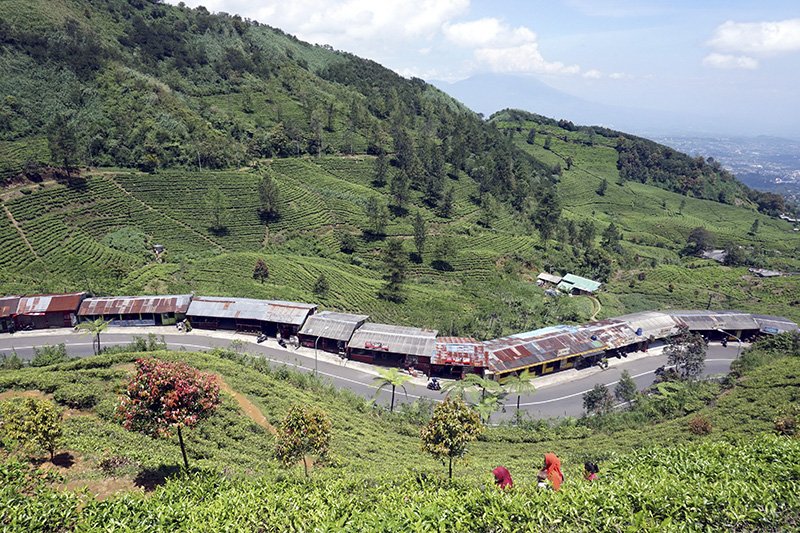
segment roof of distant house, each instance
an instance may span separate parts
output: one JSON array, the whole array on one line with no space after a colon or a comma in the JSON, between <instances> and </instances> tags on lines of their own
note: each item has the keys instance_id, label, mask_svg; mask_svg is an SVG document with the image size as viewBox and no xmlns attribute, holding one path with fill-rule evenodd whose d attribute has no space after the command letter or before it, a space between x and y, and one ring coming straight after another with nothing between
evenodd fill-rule
<instances>
[{"instance_id":1,"label":"roof of distant house","mask_svg":"<svg viewBox=\"0 0 800 533\"><path fill-rule=\"evenodd\" d=\"M76 312L81 302L86 296L85 292L44 295L34 295L21 297L18 305L17 314L22 315L26 315L41 314L53 312Z\"/></svg>"},{"instance_id":2,"label":"roof of distant house","mask_svg":"<svg viewBox=\"0 0 800 533\"><path fill-rule=\"evenodd\" d=\"M309 317L299 332L301 335L318 336L324 338L346 341L350 340L354 331L368 319L368 315L360 315L328 311L322 311Z\"/></svg>"},{"instance_id":3,"label":"roof of distant house","mask_svg":"<svg viewBox=\"0 0 800 533\"><path fill-rule=\"evenodd\" d=\"M316 305L293 302L222 297L197 296L193 298L186 315L192 316L241 319L297 325L301 325L312 311L316 309Z\"/></svg>"}]
</instances>

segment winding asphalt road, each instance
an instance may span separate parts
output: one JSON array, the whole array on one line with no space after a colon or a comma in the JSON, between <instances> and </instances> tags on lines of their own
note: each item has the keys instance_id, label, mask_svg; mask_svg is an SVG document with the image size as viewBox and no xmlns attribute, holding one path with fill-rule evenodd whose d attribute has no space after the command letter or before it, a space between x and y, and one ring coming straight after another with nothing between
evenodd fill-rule
<instances>
[{"instance_id":1,"label":"winding asphalt road","mask_svg":"<svg viewBox=\"0 0 800 533\"><path fill-rule=\"evenodd\" d=\"M628 370L641 390L653 382L655 369L666 364L666 355L653 355L629 360L619 360L606 370L589 369L574 373L574 378L568 381L539 385L534 395L522 395L521 407L530 417L547 418L563 416L579 416L583 413L582 394L599 383L614 387L623 370ZM33 357L33 347L64 343L71 356L85 357L93 354L91 336L66 330L52 331L46 333L0 334L0 354L10 354L14 349L20 357L27 360ZM376 397L375 375L348 366L346 361L337 364L319 359L318 373L339 388L346 388L366 398ZM304 372L314 372L314 359L295 352L251 342L247 344L247 352L267 359L278 365L283 364ZM200 334L163 334L165 342L171 350L203 351L217 347L227 348L232 343L230 339L212 337ZM716 345L709 346L704 375L715 375L727 373L739 350L734 342L726 348ZM442 400L442 393L428 390L422 385L407 383L407 396L398 389L395 402L399 403L420 398ZM104 346L130 343L135 335L124 333L104 333L101 338ZM493 416L493 420L511 417L516 405L516 396L509 396L502 413ZM388 404L391 392L384 390L378 396L379 402Z\"/></svg>"}]
</instances>

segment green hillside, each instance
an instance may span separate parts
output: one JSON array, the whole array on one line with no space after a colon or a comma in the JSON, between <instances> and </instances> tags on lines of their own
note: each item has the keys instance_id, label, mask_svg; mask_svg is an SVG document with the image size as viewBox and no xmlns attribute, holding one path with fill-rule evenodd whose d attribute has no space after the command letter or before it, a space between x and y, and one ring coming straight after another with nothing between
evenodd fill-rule
<instances>
[{"instance_id":1,"label":"green hillside","mask_svg":"<svg viewBox=\"0 0 800 533\"><path fill-rule=\"evenodd\" d=\"M0 242L0 294L84 290L97 294L188 292L312 301L329 308L368 313L376 320L436 328L443 332L487 338L558 322L574 322L647 308L715 306L781 314L800 320L797 278L755 279L745 267L800 271L800 237L788 223L766 216L780 210L774 197L751 192L712 162L693 159L646 140L602 128L585 128L519 111L503 111L486 121L419 79L405 79L375 63L326 47L308 45L274 28L228 15L146 1L99 0L13 1L0 2ZM607 283L597 302L584 298L549 299L533 282L541 270L576 273ZM720 246L738 250L739 260L727 268L683 253L689 233L696 227L708 228ZM383 255L393 238L400 238L406 257L406 278L399 295L378 299L387 275ZM277 214L264 215L258 190L265 175L278 186ZM423 254L416 253L414 221L418 213L426 227ZM265 258L271 274L263 283L251 277L256 260ZM219 228L208 198L218 190L221 195ZM378 201L377 215L366 214L370 198ZM604 236L613 221L620 241ZM156 258L152 245L162 244L167 252ZM323 275L329 290L313 290Z\"/></svg>"},{"instance_id":2,"label":"green hillside","mask_svg":"<svg viewBox=\"0 0 800 533\"><path fill-rule=\"evenodd\" d=\"M641 401L646 408L598 417L554 423L527 421L520 427L491 427L470 448L466 462L457 464L453 483L445 482L446 468L420 451L419 432L431 406L417 405L392 415L360 398L304 375L226 350L202 354L163 352L144 354L166 359L181 359L224 380L221 409L185 436L193 472L188 478L178 475L180 452L176 439L156 439L125 431L114 417L117 399L139 353L108 354L49 366L0 371L0 390L3 400L22 393L50 396L65 409L65 441L58 451L73 461L41 478L20 457L4 457L0 498L9 504L0 515L3 526L15 530L24 522L27 531L115 529L150 530L213 530L232 526L273 530L416 530L434 527L440 531L521 530L533 524L558 531L679 530L782 530L796 526L800 515L797 486L800 463L800 440L774 434L776 417L787 415L800 392L796 378L800 363L787 335L746 352L725 390L698 396L699 386L675 385ZM274 440L267 425L276 425L294 403L313 403L329 413L334 424L330 458L312 468L310 481L304 480L301 467L285 470L272 456ZM535 476L543 452L556 451L563 460L566 481L559 494L535 489ZM493 489L490 471L500 463L512 471L517 488L505 495ZM583 460L600 461L601 479L590 485L582 480ZM696 415L710 420L711 434L697 436L688 428ZM73 493L85 486L89 494Z\"/></svg>"}]
</instances>

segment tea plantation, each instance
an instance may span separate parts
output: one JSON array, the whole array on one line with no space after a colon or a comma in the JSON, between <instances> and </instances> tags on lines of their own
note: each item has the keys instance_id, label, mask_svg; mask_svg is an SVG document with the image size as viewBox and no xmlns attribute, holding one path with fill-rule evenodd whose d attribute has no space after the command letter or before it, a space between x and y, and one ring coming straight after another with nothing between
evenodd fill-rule
<instances>
[{"instance_id":1,"label":"tea plantation","mask_svg":"<svg viewBox=\"0 0 800 533\"><path fill-rule=\"evenodd\" d=\"M420 451L419 431L431 407L417 404L393 414L305 375L227 349L206 353L149 352L109 354L42 367L0 371L2 398L34 392L52 398L65 409L65 437L58 451L73 463L50 469L3 450L0 523L8 530L197 530L496 531L548 530L565 531L625 531L790 530L800 521L800 440L776 433L776 419L788 416L800 395L800 360L794 343L765 341L744 354L723 388L701 402L690 388L678 393L663 390L641 402L660 408L659 416L641 409L578 420L525 421L518 427L503 425L489 428L469 449L466 460L456 464L454 481L446 481L446 468ZM225 385L221 409L195 429L185 432L192 472L180 473L180 452L176 439L156 439L125 431L113 415L122 387L132 370L131 361L142 356L186 360L195 367L217 374ZM317 405L329 413L333 422L331 456L313 467L308 480L300 467L285 469L273 457L274 437L254 413L257 409L273 425L296 403ZM543 453L554 450L562 458L566 480L558 493L536 489L536 475ZM505 464L514 476L515 488L504 493L493 487L492 467ZM582 479L582 464L586 459L601 463L600 479L590 484ZM699 415L710 421L711 433L697 436L688 422Z\"/></svg>"}]
</instances>

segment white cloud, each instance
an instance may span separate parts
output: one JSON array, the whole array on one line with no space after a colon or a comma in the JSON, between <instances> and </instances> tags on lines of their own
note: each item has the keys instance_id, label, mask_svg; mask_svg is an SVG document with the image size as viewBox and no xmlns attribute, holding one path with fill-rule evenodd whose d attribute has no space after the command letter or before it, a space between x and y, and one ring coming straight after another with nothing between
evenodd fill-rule
<instances>
[{"instance_id":1,"label":"white cloud","mask_svg":"<svg viewBox=\"0 0 800 533\"><path fill-rule=\"evenodd\" d=\"M484 18L472 21L452 24L446 23L442 29L444 36L450 41L459 46L471 48L505 45L509 47L536 41L536 34L526 27L511 28L496 18Z\"/></svg>"},{"instance_id":2,"label":"white cloud","mask_svg":"<svg viewBox=\"0 0 800 533\"><path fill-rule=\"evenodd\" d=\"M293 0L289 2L277 0L261 0L257 2L242 0L183 0L190 6L205 5L209 10L236 13L294 34L301 39L320 44L330 44L336 47L345 47L355 42L373 40L399 40L407 38L429 38L438 33L444 23L464 14L469 8L470 0Z\"/></svg>"},{"instance_id":3,"label":"white cloud","mask_svg":"<svg viewBox=\"0 0 800 533\"><path fill-rule=\"evenodd\" d=\"M580 72L580 67L576 65L567 66L560 62L549 62L544 59L539 51L537 43L533 42L514 47L494 48L484 48L476 49L474 53L476 60L485 65L494 72L503 73L528 73L551 74L576 74Z\"/></svg>"},{"instance_id":4,"label":"white cloud","mask_svg":"<svg viewBox=\"0 0 800 533\"><path fill-rule=\"evenodd\" d=\"M766 55L796 51L800 50L800 18L771 22L740 23L728 21L717 27L712 38L707 42L711 47L722 52L762 55Z\"/></svg>"},{"instance_id":5,"label":"white cloud","mask_svg":"<svg viewBox=\"0 0 800 533\"><path fill-rule=\"evenodd\" d=\"M714 68L725 69L739 69L752 70L757 69L759 65L758 60L747 56L739 56L727 54L712 53L703 58L703 64Z\"/></svg>"},{"instance_id":6,"label":"white cloud","mask_svg":"<svg viewBox=\"0 0 800 533\"><path fill-rule=\"evenodd\" d=\"M592 69L583 73L582 77L589 79L599 79L602 77L602 73L598 70L596 69Z\"/></svg>"}]
</instances>

